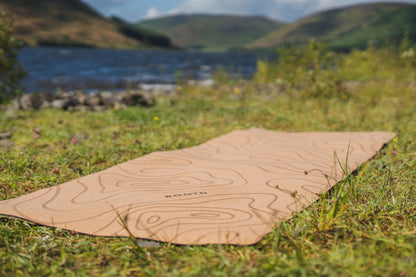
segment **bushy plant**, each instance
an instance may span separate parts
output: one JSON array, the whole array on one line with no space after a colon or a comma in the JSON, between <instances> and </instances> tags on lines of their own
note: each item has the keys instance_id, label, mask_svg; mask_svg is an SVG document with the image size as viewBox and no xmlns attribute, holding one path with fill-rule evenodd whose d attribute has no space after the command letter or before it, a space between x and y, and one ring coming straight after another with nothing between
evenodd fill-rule
<instances>
[{"instance_id":1,"label":"bushy plant","mask_svg":"<svg viewBox=\"0 0 416 277\"><path fill-rule=\"evenodd\" d=\"M279 58L277 63L262 61L258 61L258 71L255 79L260 82L277 82L286 86L286 91L290 96L307 97L326 97L341 96L345 94L338 72L338 60L337 55L328 49L323 43L312 41L307 45L299 46L282 47L278 49Z\"/></svg>"},{"instance_id":2,"label":"bushy plant","mask_svg":"<svg viewBox=\"0 0 416 277\"><path fill-rule=\"evenodd\" d=\"M405 37L399 45L391 44L387 44L381 47L375 47L370 44L367 49L363 50L354 49L349 54L345 56L342 66L338 70L340 76L347 80L354 80L363 82L367 81L400 82L414 82L416 77L415 75L416 57L415 51L416 47Z\"/></svg>"},{"instance_id":3,"label":"bushy plant","mask_svg":"<svg viewBox=\"0 0 416 277\"><path fill-rule=\"evenodd\" d=\"M0 11L0 104L8 101L14 97L22 93L22 88L19 83L19 80L25 76L25 72L22 66L18 61L18 52L22 44L14 38L13 34L11 21L6 18L5 13Z\"/></svg>"}]
</instances>

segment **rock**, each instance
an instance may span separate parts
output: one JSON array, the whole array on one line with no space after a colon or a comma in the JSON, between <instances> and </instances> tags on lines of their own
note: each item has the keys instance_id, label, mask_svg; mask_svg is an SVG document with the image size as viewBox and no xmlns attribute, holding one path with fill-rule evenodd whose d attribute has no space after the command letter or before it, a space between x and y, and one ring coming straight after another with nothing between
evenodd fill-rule
<instances>
[{"instance_id":1,"label":"rock","mask_svg":"<svg viewBox=\"0 0 416 277\"><path fill-rule=\"evenodd\" d=\"M121 109L127 106L137 106L137 105L146 107L154 105L155 101L151 92L139 91L129 91L115 94L110 92L98 92L92 95L87 94L80 90L73 93L64 92L59 94L59 95L48 93L25 94L13 101L11 105L7 106L6 108L12 111L19 109L24 110L33 110L49 108L60 109L71 111L84 111L88 110L97 111L102 111L106 108L111 107L117 109Z\"/></svg>"},{"instance_id":2,"label":"rock","mask_svg":"<svg viewBox=\"0 0 416 277\"><path fill-rule=\"evenodd\" d=\"M79 105L79 103L77 99L71 95L68 96L64 98L59 99L59 100L63 100L63 109L67 110L71 107L75 107L75 106Z\"/></svg>"},{"instance_id":3,"label":"rock","mask_svg":"<svg viewBox=\"0 0 416 277\"><path fill-rule=\"evenodd\" d=\"M152 94L167 94L175 91L177 86L173 84L139 84L138 88L142 91L154 93Z\"/></svg>"},{"instance_id":4,"label":"rock","mask_svg":"<svg viewBox=\"0 0 416 277\"><path fill-rule=\"evenodd\" d=\"M101 104L107 107L114 107L118 101L119 104L119 99L113 94L109 92L101 92L100 95L101 100Z\"/></svg>"},{"instance_id":5,"label":"rock","mask_svg":"<svg viewBox=\"0 0 416 277\"><path fill-rule=\"evenodd\" d=\"M142 96L143 98L143 102L140 104L145 107L153 106L155 104L155 100L152 94L153 93L143 93Z\"/></svg>"},{"instance_id":6,"label":"rock","mask_svg":"<svg viewBox=\"0 0 416 277\"><path fill-rule=\"evenodd\" d=\"M35 93L36 94L31 94L30 97L32 109L37 110L38 110L46 99L45 98L43 94Z\"/></svg>"},{"instance_id":7,"label":"rock","mask_svg":"<svg viewBox=\"0 0 416 277\"><path fill-rule=\"evenodd\" d=\"M0 140L4 140L12 137L12 133L8 132L4 132L6 133L0 133Z\"/></svg>"},{"instance_id":8,"label":"rock","mask_svg":"<svg viewBox=\"0 0 416 277\"><path fill-rule=\"evenodd\" d=\"M24 94L17 98L13 100L12 105L15 109L24 110L36 110L48 107L48 105L44 103L52 101L55 97L50 93L46 93L44 92L42 93Z\"/></svg>"},{"instance_id":9,"label":"rock","mask_svg":"<svg viewBox=\"0 0 416 277\"><path fill-rule=\"evenodd\" d=\"M62 99L70 98L72 95L68 92L62 92L58 94L57 97L57 98Z\"/></svg>"},{"instance_id":10,"label":"rock","mask_svg":"<svg viewBox=\"0 0 416 277\"><path fill-rule=\"evenodd\" d=\"M76 100L78 103L79 104L83 105L86 104L86 100L88 97L88 95L84 92L80 90L76 90L78 91L75 91L73 96Z\"/></svg>"},{"instance_id":11,"label":"rock","mask_svg":"<svg viewBox=\"0 0 416 277\"><path fill-rule=\"evenodd\" d=\"M52 106L50 102L46 101L45 101L41 104L40 109L44 109L49 108Z\"/></svg>"},{"instance_id":12,"label":"rock","mask_svg":"<svg viewBox=\"0 0 416 277\"><path fill-rule=\"evenodd\" d=\"M72 96L71 95L68 99L67 106L66 105L65 109L69 109L67 108L70 107L76 106L80 104L76 98Z\"/></svg>"},{"instance_id":13,"label":"rock","mask_svg":"<svg viewBox=\"0 0 416 277\"><path fill-rule=\"evenodd\" d=\"M51 107L57 109L64 109L67 104L68 101L65 99L56 99L51 102Z\"/></svg>"},{"instance_id":14,"label":"rock","mask_svg":"<svg viewBox=\"0 0 416 277\"><path fill-rule=\"evenodd\" d=\"M100 105L96 105L98 106L93 106L93 111L95 111L100 112L105 110L106 108L107 107Z\"/></svg>"},{"instance_id":15,"label":"rock","mask_svg":"<svg viewBox=\"0 0 416 277\"><path fill-rule=\"evenodd\" d=\"M115 94L108 91L103 91L98 93L100 97L104 99L105 98L113 97L114 95Z\"/></svg>"},{"instance_id":16,"label":"rock","mask_svg":"<svg viewBox=\"0 0 416 277\"><path fill-rule=\"evenodd\" d=\"M87 106L93 106L93 107L101 105L101 98L97 96L90 96L86 98L84 104Z\"/></svg>"},{"instance_id":17,"label":"rock","mask_svg":"<svg viewBox=\"0 0 416 277\"><path fill-rule=\"evenodd\" d=\"M206 79L202 80L190 80L188 81L188 85L202 87L209 87L214 85L214 83L215 83L213 79Z\"/></svg>"},{"instance_id":18,"label":"rock","mask_svg":"<svg viewBox=\"0 0 416 277\"><path fill-rule=\"evenodd\" d=\"M18 109L23 110L31 110L33 109L32 105L32 101L31 98L32 98L31 94L24 94L19 97L18 97L16 101Z\"/></svg>"},{"instance_id":19,"label":"rock","mask_svg":"<svg viewBox=\"0 0 416 277\"><path fill-rule=\"evenodd\" d=\"M151 94L151 93L142 92L138 91L132 91L134 92L128 91L130 92L125 92L120 94L121 100L121 104L124 104L128 106L133 106L138 105L146 107L154 105L154 100Z\"/></svg>"},{"instance_id":20,"label":"rock","mask_svg":"<svg viewBox=\"0 0 416 277\"><path fill-rule=\"evenodd\" d=\"M76 105L78 106L74 106L68 107L68 109L67 110L71 112L74 111L86 111L91 110L91 107L84 105Z\"/></svg>"},{"instance_id":21,"label":"rock","mask_svg":"<svg viewBox=\"0 0 416 277\"><path fill-rule=\"evenodd\" d=\"M103 101L101 101L104 106L109 107L113 107L117 105L118 104L119 106L120 102L119 99L118 99L115 97L107 97L109 98L104 98L100 99Z\"/></svg>"},{"instance_id":22,"label":"rock","mask_svg":"<svg viewBox=\"0 0 416 277\"><path fill-rule=\"evenodd\" d=\"M73 96L76 97L88 96L87 95L83 90L77 90L73 92Z\"/></svg>"}]
</instances>

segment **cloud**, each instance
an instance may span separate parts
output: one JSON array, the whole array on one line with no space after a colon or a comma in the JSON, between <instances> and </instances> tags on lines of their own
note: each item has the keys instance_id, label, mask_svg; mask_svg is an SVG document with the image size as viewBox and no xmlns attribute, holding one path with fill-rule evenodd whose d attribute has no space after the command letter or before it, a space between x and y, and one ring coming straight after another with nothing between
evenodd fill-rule
<instances>
[{"instance_id":1,"label":"cloud","mask_svg":"<svg viewBox=\"0 0 416 277\"><path fill-rule=\"evenodd\" d=\"M151 7L147 12L144 18L146 19L150 19L155 18L161 16L161 14L158 10L157 8L153 7Z\"/></svg>"},{"instance_id":2,"label":"cloud","mask_svg":"<svg viewBox=\"0 0 416 277\"><path fill-rule=\"evenodd\" d=\"M252 8L254 8L254 4L258 1L242 0L213 0L209 1L203 0L186 0L177 6L176 10L178 10L187 13L195 12L206 13L242 13L246 12Z\"/></svg>"},{"instance_id":3,"label":"cloud","mask_svg":"<svg viewBox=\"0 0 416 277\"><path fill-rule=\"evenodd\" d=\"M105 9L103 10L122 4L129 0L84 0L83 2L95 7L99 7L101 9Z\"/></svg>"},{"instance_id":4,"label":"cloud","mask_svg":"<svg viewBox=\"0 0 416 277\"><path fill-rule=\"evenodd\" d=\"M183 13L205 13L212 14L223 13L232 14L263 15L272 18L290 22L312 13L323 10L338 7L366 2L379 2L379 0L368 0L364 1L360 0L260 0L209 0L184 0L174 9L177 11ZM410 0L406 2L416 3L416 0ZM403 2L402 0L396 1L389 0L392 2Z\"/></svg>"},{"instance_id":5,"label":"cloud","mask_svg":"<svg viewBox=\"0 0 416 277\"><path fill-rule=\"evenodd\" d=\"M260 1L256 0L213 0L209 1L203 0L185 0L177 6L176 10L186 13L212 13L210 14L220 13L250 15L264 15L273 18L277 18L286 21L291 21L303 14L306 14L312 7L317 6L319 0L264 0Z\"/></svg>"},{"instance_id":6,"label":"cloud","mask_svg":"<svg viewBox=\"0 0 416 277\"><path fill-rule=\"evenodd\" d=\"M115 14L133 22L143 18L147 19L157 17L182 13L227 14L252 15L260 15L279 20L290 22L312 13L337 7L367 2L378 2L381 0L155 0L151 1L135 0L81 0L94 7L103 14L107 16ZM389 0L389 2L403 2L416 3L416 0Z\"/></svg>"}]
</instances>

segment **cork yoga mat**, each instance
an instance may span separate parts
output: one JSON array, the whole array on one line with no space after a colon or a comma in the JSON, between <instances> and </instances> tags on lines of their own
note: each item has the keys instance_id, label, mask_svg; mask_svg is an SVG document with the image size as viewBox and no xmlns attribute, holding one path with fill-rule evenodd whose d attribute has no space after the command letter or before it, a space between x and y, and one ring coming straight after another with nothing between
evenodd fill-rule
<instances>
[{"instance_id":1,"label":"cork yoga mat","mask_svg":"<svg viewBox=\"0 0 416 277\"><path fill-rule=\"evenodd\" d=\"M106 170L59 185L0 202L0 214L17 217L41 224L98 236L128 236L130 231L135 237L179 244L236 244L247 245L256 243L282 220L287 220L317 199L319 194L326 191L344 177L340 164L353 170L376 154L395 134L384 132L339 132L285 133L259 129L251 129L242 131L235 131L197 146L180 150L154 153L117 165Z\"/></svg>"}]
</instances>

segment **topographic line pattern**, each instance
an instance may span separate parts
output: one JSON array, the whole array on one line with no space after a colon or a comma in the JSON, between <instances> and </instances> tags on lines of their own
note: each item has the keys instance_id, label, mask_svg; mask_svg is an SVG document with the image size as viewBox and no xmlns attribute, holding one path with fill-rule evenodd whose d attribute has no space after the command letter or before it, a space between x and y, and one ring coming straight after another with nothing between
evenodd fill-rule
<instances>
[{"instance_id":1,"label":"topographic line pattern","mask_svg":"<svg viewBox=\"0 0 416 277\"><path fill-rule=\"evenodd\" d=\"M108 169L66 183L0 202L0 214L18 217L48 226L58 227L87 234L103 236L128 236L128 231L123 228L119 218L125 219L129 230L136 237L180 244L198 244L225 243L246 245L256 243L278 223L289 218L316 200L319 194L326 191L344 177L342 167L353 170L376 154L395 134L384 132L332 132L310 133L284 133L254 128L247 130L240 130L218 137L198 146L180 150L153 153L112 167Z\"/></svg>"}]
</instances>

